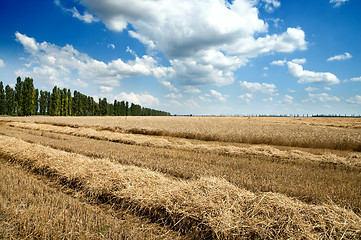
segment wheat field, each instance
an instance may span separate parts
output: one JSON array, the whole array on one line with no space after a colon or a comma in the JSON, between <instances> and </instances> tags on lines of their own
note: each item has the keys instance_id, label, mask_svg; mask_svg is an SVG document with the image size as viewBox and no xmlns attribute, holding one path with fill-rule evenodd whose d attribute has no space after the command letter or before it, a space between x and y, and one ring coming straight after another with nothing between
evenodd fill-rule
<instances>
[{"instance_id":1,"label":"wheat field","mask_svg":"<svg viewBox=\"0 0 361 240\"><path fill-rule=\"evenodd\" d=\"M58 239L357 239L361 237L361 120L356 118L247 118L225 117L37 117L0 117L0 160L1 169L0 196L0 238Z\"/></svg>"}]
</instances>

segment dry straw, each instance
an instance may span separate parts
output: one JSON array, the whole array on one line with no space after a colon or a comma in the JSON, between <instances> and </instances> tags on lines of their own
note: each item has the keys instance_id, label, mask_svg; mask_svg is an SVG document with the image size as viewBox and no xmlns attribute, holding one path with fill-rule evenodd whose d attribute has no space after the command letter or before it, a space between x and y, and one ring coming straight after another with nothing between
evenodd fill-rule
<instances>
[{"instance_id":1,"label":"dry straw","mask_svg":"<svg viewBox=\"0 0 361 240\"><path fill-rule=\"evenodd\" d=\"M292 161L321 163L335 165L360 168L361 166L361 155L354 153L355 158L349 158L338 156L331 153L320 155L313 154L305 151L292 149L293 150L280 150L273 146L257 145L244 147L228 144L227 146L209 142L197 142L187 139L167 137L162 137L147 135L137 135L105 130L100 131L89 127L82 127L56 126L48 124L29 123L17 122L8 122L6 125L19 128L48 132L58 133L90 138L135 145L148 146L181 150L189 150L215 153L237 157L245 154L249 155L253 155L271 157L275 160L279 158L283 160Z\"/></svg>"},{"instance_id":2,"label":"dry straw","mask_svg":"<svg viewBox=\"0 0 361 240\"><path fill-rule=\"evenodd\" d=\"M163 174L146 169L132 166L126 166L112 162L106 159L93 159L77 154L69 153L35 144L31 144L15 138L0 136L0 153L5 157L39 174L45 175L67 186L81 190L90 197L131 209L135 213L147 216L160 223L167 224L180 231L194 234L206 238L231 239L235 238L286 239L357 239L361 238L361 218L351 211L339 207L335 205L313 205L304 203L277 193L254 193L238 187L223 179L215 178L201 178L196 180L182 181L169 178Z\"/></svg>"}]
</instances>

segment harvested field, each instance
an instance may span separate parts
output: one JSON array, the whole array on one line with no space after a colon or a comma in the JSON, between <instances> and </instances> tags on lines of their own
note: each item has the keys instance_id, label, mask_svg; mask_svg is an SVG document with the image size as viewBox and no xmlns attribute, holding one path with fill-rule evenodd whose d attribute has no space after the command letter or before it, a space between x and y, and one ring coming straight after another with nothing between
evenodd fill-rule
<instances>
[{"instance_id":1,"label":"harvested field","mask_svg":"<svg viewBox=\"0 0 361 240\"><path fill-rule=\"evenodd\" d=\"M74 205L86 206L90 211L101 212L100 223L89 224L93 228L74 228L75 235L67 235L61 230L50 233L60 237L77 238L85 233L86 238L135 238L132 231L127 235L128 229L138 229L144 223L146 231L140 231L139 238L156 239L172 238L259 239L356 239L361 237L361 153L352 147L334 147L338 141L356 146L360 144L358 119L317 121L279 118L246 119L226 118L135 118L112 117L96 118L66 118L31 117L27 118L0 118L0 153L3 159L1 163L7 171L25 171L24 177L14 174L14 185L28 178L41 178L43 189L51 187L52 194L63 196ZM329 139L334 143L308 147L312 139L298 139L287 145L275 138L283 138L281 133L273 134L274 144L256 144L241 140L243 132L231 133L235 129L247 129L246 135L254 131L261 135L260 125L269 135L272 129L290 128L284 132L284 137L291 139L294 129L311 134L317 128L320 139ZM10 217L19 201L4 194L0 187L1 202L7 202L1 213L13 225L0 224L2 236L33 236L33 229L28 222L19 220L21 216ZM111 226L104 236L91 229L99 229L101 225ZM198 129L202 121L209 126L218 125L218 130L208 128ZM37 229L38 238L44 238L49 232ZM27 226L23 233L13 226ZM46 226L45 219L39 218L39 226ZM75 216L72 220L76 223L83 216ZM120 221L124 230L114 227ZM124 217L120 219L114 216L118 212ZM341 139L330 137L336 132ZM20 198L31 198L25 192ZM70 222L64 229L73 228ZM178 128L182 119L184 124Z\"/></svg>"},{"instance_id":2,"label":"harvested field","mask_svg":"<svg viewBox=\"0 0 361 240\"><path fill-rule=\"evenodd\" d=\"M261 118L227 117L127 117L30 117L28 118L6 118L6 120L15 121L22 121L40 123L47 123L61 126L84 127L90 127L100 130L108 130L134 134L169 136L210 141L215 141L286 146L298 147L361 151L361 118Z\"/></svg>"}]
</instances>

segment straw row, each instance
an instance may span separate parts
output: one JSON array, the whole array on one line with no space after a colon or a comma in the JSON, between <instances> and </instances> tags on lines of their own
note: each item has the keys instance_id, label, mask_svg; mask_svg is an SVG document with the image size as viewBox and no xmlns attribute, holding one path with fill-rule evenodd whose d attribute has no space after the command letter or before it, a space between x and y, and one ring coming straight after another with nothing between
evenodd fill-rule
<instances>
[{"instance_id":1,"label":"straw row","mask_svg":"<svg viewBox=\"0 0 361 240\"><path fill-rule=\"evenodd\" d=\"M56 126L48 124L43 124L16 122L10 122L6 124L13 127L34 130L65 134L90 138L135 145L148 146L181 150L187 150L209 152L232 156L253 155L269 157L272 157L272 161L279 160L284 161L301 162L303 165L305 162L311 162L321 164L338 165L340 166L361 168L361 153L353 153L353 157L343 157L330 153L319 155L313 154L305 151L292 149L285 150L281 150L275 147L262 145L256 145L245 147L237 146L230 144L226 145L222 145L212 142L197 142L187 139L164 137L145 135L139 135L116 132L104 130L100 131L89 127L82 127Z\"/></svg>"},{"instance_id":2,"label":"straw row","mask_svg":"<svg viewBox=\"0 0 361 240\"><path fill-rule=\"evenodd\" d=\"M69 187L76 188L92 198L131 209L136 214L147 216L155 221L169 226L182 232L192 233L204 238L215 238L224 239L243 238L282 239L290 238L297 239L304 238L315 239L332 238L355 239L361 237L361 218L352 212L334 205L312 205L304 203L277 193L254 193L238 187L223 179L215 178L202 178L194 180L183 181L168 177L163 174L143 168L122 165L105 159L93 159L80 155L25 142L16 138L0 136L0 154L10 160L21 165L38 174L42 174Z\"/></svg>"}]
</instances>

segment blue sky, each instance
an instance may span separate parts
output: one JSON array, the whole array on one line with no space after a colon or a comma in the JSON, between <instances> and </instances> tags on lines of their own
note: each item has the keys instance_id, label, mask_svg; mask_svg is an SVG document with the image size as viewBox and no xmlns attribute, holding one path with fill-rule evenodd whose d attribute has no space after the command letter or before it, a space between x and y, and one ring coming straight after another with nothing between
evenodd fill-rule
<instances>
[{"instance_id":1,"label":"blue sky","mask_svg":"<svg viewBox=\"0 0 361 240\"><path fill-rule=\"evenodd\" d=\"M124 100L177 114L361 114L361 0L308 0L296 1L274 0L235 0L231 1L217 0L144 0L57 0L53 1L29 0L0 0L0 81L13 86L17 76L34 78L36 88L50 91L54 85L69 88L97 98L107 97L108 101Z\"/></svg>"}]
</instances>

